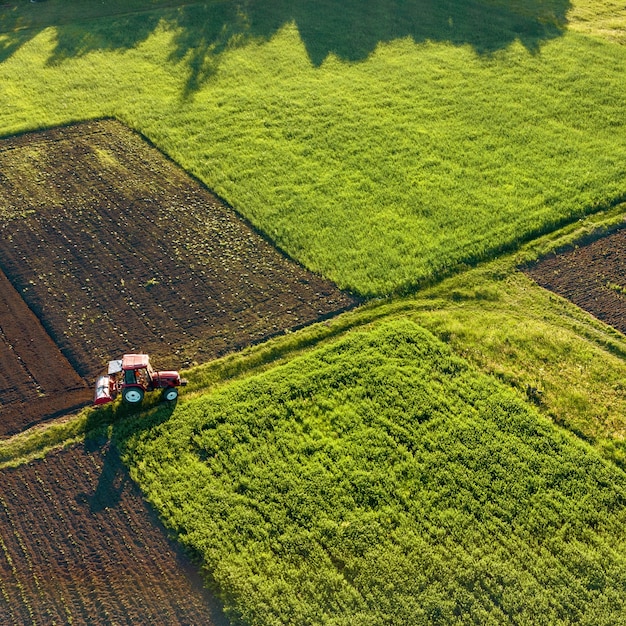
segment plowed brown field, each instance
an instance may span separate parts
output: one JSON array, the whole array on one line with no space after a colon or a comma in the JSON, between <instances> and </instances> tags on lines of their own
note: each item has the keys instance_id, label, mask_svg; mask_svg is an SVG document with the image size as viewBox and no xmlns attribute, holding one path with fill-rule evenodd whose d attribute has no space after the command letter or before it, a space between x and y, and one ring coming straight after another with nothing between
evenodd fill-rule
<instances>
[{"instance_id":1,"label":"plowed brown field","mask_svg":"<svg viewBox=\"0 0 626 626\"><path fill-rule=\"evenodd\" d=\"M145 503L121 462L115 448L102 442L87 447L76 446L15 469L0 471L0 624L38 624L47 626L53 624L179 625L226 624L225 618L200 580L191 563L167 537L155 514Z\"/></svg>"},{"instance_id":2,"label":"plowed brown field","mask_svg":"<svg viewBox=\"0 0 626 626\"><path fill-rule=\"evenodd\" d=\"M540 285L568 299L601 320L626 334L626 229L621 229L611 234L575 248L549 255L524 271Z\"/></svg>"},{"instance_id":3,"label":"plowed brown field","mask_svg":"<svg viewBox=\"0 0 626 626\"><path fill-rule=\"evenodd\" d=\"M92 393L45 331L36 317L30 310L0 270L0 437L17 433L40 420L75 408L90 401Z\"/></svg>"},{"instance_id":4,"label":"plowed brown field","mask_svg":"<svg viewBox=\"0 0 626 626\"><path fill-rule=\"evenodd\" d=\"M107 360L128 352L149 352L156 367L171 369L202 362L289 329L305 325L355 305L356 300L285 257L243 221L231 209L142 138L114 120L103 120L0 140L0 268L16 290L0 306L0 421L11 425L0 429L0 437L85 400L85 383L90 387ZM21 422L6 417L20 414ZM16 301L19 294L27 306Z\"/></svg>"}]
</instances>

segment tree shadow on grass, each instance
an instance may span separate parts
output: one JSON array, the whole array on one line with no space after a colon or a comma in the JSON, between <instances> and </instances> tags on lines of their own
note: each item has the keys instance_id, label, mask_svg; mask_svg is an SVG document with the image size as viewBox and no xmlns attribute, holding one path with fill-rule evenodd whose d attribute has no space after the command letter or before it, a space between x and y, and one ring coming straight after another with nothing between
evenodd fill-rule
<instances>
[{"instance_id":1,"label":"tree shadow on grass","mask_svg":"<svg viewBox=\"0 0 626 626\"><path fill-rule=\"evenodd\" d=\"M533 53L538 52L542 43L562 35L567 25L566 14L570 7L570 0L525 0L517 11L509 7L510 3L491 0L381 0L375 3L361 0L281 0L269 3L261 0L237 4L194 5L179 10L174 21L175 30L173 60L187 59L189 70L186 91L189 95L199 88L217 69L221 54L229 48L242 46L252 41L267 41L286 24L295 23L312 65L319 67L331 54L347 62L358 62L367 59L380 43L406 38L418 43L429 41L471 46L478 55L489 55L518 41Z\"/></svg>"},{"instance_id":2,"label":"tree shadow on grass","mask_svg":"<svg viewBox=\"0 0 626 626\"><path fill-rule=\"evenodd\" d=\"M94 51L107 51L132 49L148 38L157 27L161 19L160 13L153 12L149 13L141 13L117 17L113 20L99 20L86 24L82 23L66 25L56 28L56 43L52 54L46 63L50 66L58 65L69 59L83 56Z\"/></svg>"},{"instance_id":3,"label":"tree shadow on grass","mask_svg":"<svg viewBox=\"0 0 626 626\"><path fill-rule=\"evenodd\" d=\"M344 61L355 62L365 60L379 44L401 38L409 38L417 43L429 41L471 46L479 55L489 55L519 40L531 53L539 52L542 43L562 35L566 27L570 0L382 0L367 2L363 0L253 0L209 2L154 8L155 4L137 4L139 0L129 0L131 4L125 13L95 15L89 20L71 22L71 14L54 20L54 12L43 22L29 22L22 17L18 29L5 9L0 9L0 62L12 55L18 48L48 25L56 26L56 45L47 63L55 64L97 50L131 49L147 38L159 24L172 32L174 48L170 60L185 62L189 71L185 91L192 95L216 70L224 50L245 45L252 41L267 41L287 24L296 24L312 65L319 67L331 53Z\"/></svg>"}]
</instances>

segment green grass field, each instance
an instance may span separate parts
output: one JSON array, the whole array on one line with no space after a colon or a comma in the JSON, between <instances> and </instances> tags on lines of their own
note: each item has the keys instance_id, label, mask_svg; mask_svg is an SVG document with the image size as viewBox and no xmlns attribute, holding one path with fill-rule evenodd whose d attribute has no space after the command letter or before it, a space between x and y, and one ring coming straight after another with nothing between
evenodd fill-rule
<instances>
[{"instance_id":1,"label":"green grass field","mask_svg":"<svg viewBox=\"0 0 626 626\"><path fill-rule=\"evenodd\" d=\"M173 413L151 403L137 420L118 405L0 443L0 466L20 463L81 438L107 434L120 446L133 475L171 530L197 557L234 620L245 624L617 624L626 611L624 524L626 477L626 338L570 304L536 287L515 268L598 227L613 228L623 220L626 191L626 47L626 10L616 0L469 0L382 2L110 2L51 0L0 6L0 136L102 116L114 116L144 134L173 159L214 189L294 259L373 301L339 317L187 371L190 382Z\"/></svg>"},{"instance_id":2,"label":"green grass field","mask_svg":"<svg viewBox=\"0 0 626 626\"><path fill-rule=\"evenodd\" d=\"M623 614L626 554L622 530L625 521L626 475L584 443L552 426L502 383L480 373L427 332L403 318L360 331L283 366L187 402L161 425L157 411L149 429L120 438L132 474L180 540L199 557L224 598L227 613L246 624L498 624L617 623Z\"/></svg>"},{"instance_id":3,"label":"green grass field","mask_svg":"<svg viewBox=\"0 0 626 626\"><path fill-rule=\"evenodd\" d=\"M362 295L385 294L410 289L505 249L626 197L625 73L626 50L609 40L567 29L567 2L503 2L473 1L381 3L247 3L200 3L135 12L131 3L123 15L99 15L105 10L93 3L72 4L51 0L47 3L2 10L0 44L0 132L4 134L98 116L116 116L144 134L233 205L294 258Z\"/></svg>"}]
</instances>

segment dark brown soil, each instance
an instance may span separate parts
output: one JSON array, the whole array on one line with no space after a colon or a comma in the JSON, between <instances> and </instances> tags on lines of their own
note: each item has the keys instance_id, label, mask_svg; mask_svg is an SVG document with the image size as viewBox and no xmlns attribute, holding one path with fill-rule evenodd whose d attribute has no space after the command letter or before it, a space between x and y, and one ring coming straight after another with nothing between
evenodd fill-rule
<instances>
[{"instance_id":1,"label":"dark brown soil","mask_svg":"<svg viewBox=\"0 0 626 626\"><path fill-rule=\"evenodd\" d=\"M202 584L192 564L167 537L155 514L146 504L122 464L115 448L103 442L93 442L86 447L78 446L14 469L0 471L0 624L56 624L93 625L103 624L165 626L219 624L227 623L220 609Z\"/></svg>"},{"instance_id":2,"label":"dark brown soil","mask_svg":"<svg viewBox=\"0 0 626 626\"><path fill-rule=\"evenodd\" d=\"M286 330L308 324L355 305L355 299L285 257L243 221L231 209L135 133L114 120L103 120L0 140L0 268L40 322L25 314L22 326L11 326L7 305L0 309L0 380L0 421L9 412L22 412L24 425L44 419L58 399L54 396L93 381L109 360L128 352L149 352L156 368L178 369L211 359ZM70 364L46 356L50 342L41 325ZM24 351L29 344L42 366L36 374ZM62 389L51 389L38 377L51 374ZM37 406L32 401L40 393L52 404ZM11 295L9 309L20 305Z\"/></svg>"},{"instance_id":3,"label":"dark brown soil","mask_svg":"<svg viewBox=\"0 0 626 626\"><path fill-rule=\"evenodd\" d=\"M568 299L601 320L626 334L626 229L621 229L611 234L575 248L549 255L524 271L540 285Z\"/></svg>"},{"instance_id":4,"label":"dark brown soil","mask_svg":"<svg viewBox=\"0 0 626 626\"><path fill-rule=\"evenodd\" d=\"M37 421L65 412L89 402L93 394L47 334L36 317L0 270L0 437L18 433Z\"/></svg>"}]
</instances>

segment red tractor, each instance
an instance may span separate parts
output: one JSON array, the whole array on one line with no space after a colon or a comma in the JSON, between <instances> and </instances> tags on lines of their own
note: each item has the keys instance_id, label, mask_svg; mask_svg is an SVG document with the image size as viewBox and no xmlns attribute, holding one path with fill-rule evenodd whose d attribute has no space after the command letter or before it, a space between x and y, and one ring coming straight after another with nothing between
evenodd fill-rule
<instances>
[{"instance_id":1,"label":"red tractor","mask_svg":"<svg viewBox=\"0 0 626 626\"><path fill-rule=\"evenodd\" d=\"M178 387L187 384L186 380L181 378L177 371L154 371L150 364L148 354L126 354L121 359L109 361L107 374L104 374L97 378L94 399L94 405L101 405L113 401L119 392L121 393L124 401L131 404L139 404L143 399L145 392L161 389L163 400L174 401L178 395Z\"/></svg>"}]
</instances>

